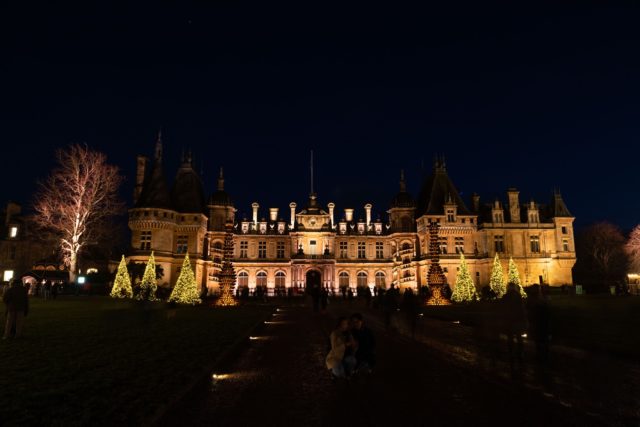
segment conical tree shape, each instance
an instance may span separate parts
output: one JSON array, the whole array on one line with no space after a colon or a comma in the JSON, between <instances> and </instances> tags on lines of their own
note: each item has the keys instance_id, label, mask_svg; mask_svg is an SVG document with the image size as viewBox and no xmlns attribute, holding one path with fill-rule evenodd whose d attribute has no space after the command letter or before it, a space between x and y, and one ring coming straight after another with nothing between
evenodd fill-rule
<instances>
[{"instance_id":1,"label":"conical tree shape","mask_svg":"<svg viewBox=\"0 0 640 427\"><path fill-rule=\"evenodd\" d=\"M148 260L137 297L138 300L144 300L155 301L156 299L155 295L157 288L156 272L155 263L154 253L152 252Z\"/></svg>"},{"instance_id":2,"label":"conical tree shape","mask_svg":"<svg viewBox=\"0 0 640 427\"><path fill-rule=\"evenodd\" d=\"M504 278L502 266L499 258L498 253L496 253L490 279L490 287L497 297L497 298L501 298L506 292L506 287L504 282Z\"/></svg>"},{"instance_id":3,"label":"conical tree shape","mask_svg":"<svg viewBox=\"0 0 640 427\"><path fill-rule=\"evenodd\" d=\"M175 302L183 304L189 304L193 305L201 303L201 300L199 296L198 288L193 270L192 270L188 254L187 252L184 259L180 274L169 298L169 302Z\"/></svg>"},{"instance_id":4,"label":"conical tree shape","mask_svg":"<svg viewBox=\"0 0 640 427\"><path fill-rule=\"evenodd\" d=\"M110 295L111 297L118 298L133 298L133 291L130 277L128 272L124 255L122 256Z\"/></svg>"},{"instance_id":5,"label":"conical tree shape","mask_svg":"<svg viewBox=\"0 0 640 427\"><path fill-rule=\"evenodd\" d=\"M221 271L219 275L220 279L221 294L216 303L217 306L235 306L237 303L232 294L232 287L235 283L236 277L235 270L231 261L233 254L233 247L234 245L232 232L233 228L233 223L228 223L225 225L226 231L224 243L223 262Z\"/></svg>"},{"instance_id":6,"label":"conical tree shape","mask_svg":"<svg viewBox=\"0 0 640 427\"><path fill-rule=\"evenodd\" d=\"M508 283L514 283L516 286L520 294L524 298L528 297L527 296L521 284L519 273L517 266L511 257L509 261L508 279Z\"/></svg>"},{"instance_id":7,"label":"conical tree shape","mask_svg":"<svg viewBox=\"0 0 640 427\"><path fill-rule=\"evenodd\" d=\"M460 258L461 261L458 273L456 278L456 282L454 290L450 298L455 302L469 302L477 299L476 289L470 274L469 270L463 253Z\"/></svg>"}]
</instances>

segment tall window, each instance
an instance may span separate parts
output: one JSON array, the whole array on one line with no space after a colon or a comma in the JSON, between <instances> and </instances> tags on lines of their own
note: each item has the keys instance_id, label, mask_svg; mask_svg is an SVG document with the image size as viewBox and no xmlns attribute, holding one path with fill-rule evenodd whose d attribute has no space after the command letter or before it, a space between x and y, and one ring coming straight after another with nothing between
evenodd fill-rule
<instances>
[{"instance_id":1,"label":"tall window","mask_svg":"<svg viewBox=\"0 0 640 427\"><path fill-rule=\"evenodd\" d=\"M360 287L366 287L367 285L367 274L364 272L359 272L357 275L357 286Z\"/></svg>"},{"instance_id":2,"label":"tall window","mask_svg":"<svg viewBox=\"0 0 640 427\"><path fill-rule=\"evenodd\" d=\"M346 241L341 241L339 244L339 257L342 258L347 258L348 244Z\"/></svg>"},{"instance_id":3,"label":"tall window","mask_svg":"<svg viewBox=\"0 0 640 427\"><path fill-rule=\"evenodd\" d=\"M349 274L346 272L341 272L339 275L339 286L342 287L348 287L349 285Z\"/></svg>"},{"instance_id":4,"label":"tall window","mask_svg":"<svg viewBox=\"0 0 640 427\"><path fill-rule=\"evenodd\" d=\"M464 253L464 237L456 237L454 238L455 244L455 252L458 254Z\"/></svg>"},{"instance_id":5,"label":"tall window","mask_svg":"<svg viewBox=\"0 0 640 427\"><path fill-rule=\"evenodd\" d=\"M383 242L376 242L375 247L376 245L376 258L379 259L383 259L384 255L384 247Z\"/></svg>"},{"instance_id":6,"label":"tall window","mask_svg":"<svg viewBox=\"0 0 640 427\"><path fill-rule=\"evenodd\" d=\"M179 235L178 237L177 235L177 240L176 253L181 254L186 253L188 249L188 236L184 235Z\"/></svg>"},{"instance_id":7,"label":"tall window","mask_svg":"<svg viewBox=\"0 0 640 427\"><path fill-rule=\"evenodd\" d=\"M439 245L440 253L443 254L447 254L448 252L448 245L447 238L445 237L440 237L439 240Z\"/></svg>"},{"instance_id":8,"label":"tall window","mask_svg":"<svg viewBox=\"0 0 640 427\"><path fill-rule=\"evenodd\" d=\"M447 210L447 222L455 222L455 217L454 212L452 209L448 209L450 210Z\"/></svg>"},{"instance_id":9,"label":"tall window","mask_svg":"<svg viewBox=\"0 0 640 427\"><path fill-rule=\"evenodd\" d=\"M256 276L256 286L266 286L267 284L267 273L263 271L259 272L258 272Z\"/></svg>"},{"instance_id":10,"label":"tall window","mask_svg":"<svg viewBox=\"0 0 640 427\"><path fill-rule=\"evenodd\" d=\"M375 276L375 286L385 288L386 286L386 277L384 273L382 272L377 272Z\"/></svg>"},{"instance_id":11,"label":"tall window","mask_svg":"<svg viewBox=\"0 0 640 427\"><path fill-rule=\"evenodd\" d=\"M563 251L568 252L570 250L569 247L569 239L565 238L562 239Z\"/></svg>"},{"instance_id":12,"label":"tall window","mask_svg":"<svg viewBox=\"0 0 640 427\"><path fill-rule=\"evenodd\" d=\"M285 258L285 244L283 241L279 241L278 240L276 249L277 253L277 258L280 259Z\"/></svg>"},{"instance_id":13,"label":"tall window","mask_svg":"<svg viewBox=\"0 0 640 427\"><path fill-rule=\"evenodd\" d=\"M498 236L494 236L494 244L495 252L502 253L504 252L504 239L502 235Z\"/></svg>"},{"instance_id":14,"label":"tall window","mask_svg":"<svg viewBox=\"0 0 640 427\"><path fill-rule=\"evenodd\" d=\"M567 228L566 226L562 226L561 228L562 234L568 234Z\"/></svg>"},{"instance_id":15,"label":"tall window","mask_svg":"<svg viewBox=\"0 0 640 427\"><path fill-rule=\"evenodd\" d=\"M358 242L357 249L357 255L358 259L365 259L366 257L366 243L362 241L360 242Z\"/></svg>"},{"instance_id":16,"label":"tall window","mask_svg":"<svg viewBox=\"0 0 640 427\"><path fill-rule=\"evenodd\" d=\"M243 271L238 274L238 280L237 282L239 287L244 287L248 286L248 273Z\"/></svg>"},{"instance_id":17,"label":"tall window","mask_svg":"<svg viewBox=\"0 0 640 427\"><path fill-rule=\"evenodd\" d=\"M278 287L284 287L285 285L286 274L282 271L278 271L275 276L275 286Z\"/></svg>"},{"instance_id":18,"label":"tall window","mask_svg":"<svg viewBox=\"0 0 640 427\"><path fill-rule=\"evenodd\" d=\"M11 238L15 238L17 235L18 231L18 227L14 226L12 226L11 228L10 226L9 237Z\"/></svg>"},{"instance_id":19,"label":"tall window","mask_svg":"<svg viewBox=\"0 0 640 427\"><path fill-rule=\"evenodd\" d=\"M530 244L531 252L534 253L539 253L540 251L540 245L539 236L530 236Z\"/></svg>"},{"instance_id":20,"label":"tall window","mask_svg":"<svg viewBox=\"0 0 640 427\"><path fill-rule=\"evenodd\" d=\"M151 231L142 231L140 237L140 249L143 250L150 250L151 248Z\"/></svg>"},{"instance_id":21,"label":"tall window","mask_svg":"<svg viewBox=\"0 0 640 427\"><path fill-rule=\"evenodd\" d=\"M504 222L503 217L503 213L501 212L497 212L495 213L494 214L494 222L496 223L500 223Z\"/></svg>"},{"instance_id":22,"label":"tall window","mask_svg":"<svg viewBox=\"0 0 640 427\"><path fill-rule=\"evenodd\" d=\"M311 255L316 255L317 241L315 240L310 240L309 244L310 252Z\"/></svg>"},{"instance_id":23,"label":"tall window","mask_svg":"<svg viewBox=\"0 0 640 427\"><path fill-rule=\"evenodd\" d=\"M240 258L247 258L248 256L248 241L240 241Z\"/></svg>"},{"instance_id":24,"label":"tall window","mask_svg":"<svg viewBox=\"0 0 640 427\"><path fill-rule=\"evenodd\" d=\"M259 241L258 244L258 258L262 258L263 259L267 257L266 250L266 241Z\"/></svg>"}]
</instances>

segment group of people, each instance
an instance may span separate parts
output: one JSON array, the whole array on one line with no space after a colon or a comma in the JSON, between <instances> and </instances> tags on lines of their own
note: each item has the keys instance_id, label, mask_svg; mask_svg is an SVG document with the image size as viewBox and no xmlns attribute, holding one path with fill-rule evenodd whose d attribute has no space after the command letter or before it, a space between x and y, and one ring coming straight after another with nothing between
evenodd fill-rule
<instances>
[{"instance_id":1,"label":"group of people","mask_svg":"<svg viewBox=\"0 0 640 427\"><path fill-rule=\"evenodd\" d=\"M351 318L343 317L338 318L337 325L330 335L330 349L325 361L327 369L329 369L333 378L349 378L355 374L369 374L375 365L375 341L373 333L364 323L363 316L359 313L355 313L349 317Z\"/></svg>"}]
</instances>

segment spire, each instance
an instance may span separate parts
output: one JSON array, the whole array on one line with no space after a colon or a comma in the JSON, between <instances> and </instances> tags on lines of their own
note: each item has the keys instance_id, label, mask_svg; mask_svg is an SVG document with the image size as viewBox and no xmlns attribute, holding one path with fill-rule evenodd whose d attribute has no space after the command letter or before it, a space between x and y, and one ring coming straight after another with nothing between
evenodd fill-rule
<instances>
[{"instance_id":1,"label":"spire","mask_svg":"<svg viewBox=\"0 0 640 427\"><path fill-rule=\"evenodd\" d=\"M404 169L401 169L400 174L400 192L404 193L405 191L406 193L406 185L405 178Z\"/></svg>"},{"instance_id":2,"label":"spire","mask_svg":"<svg viewBox=\"0 0 640 427\"><path fill-rule=\"evenodd\" d=\"M310 194L312 195L316 194L314 192L314 165L313 154L313 150L311 150L310 153Z\"/></svg>"},{"instance_id":3,"label":"spire","mask_svg":"<svg viewBox=\"0 0 640 427\"><path fill-rule=\"evenodd\" d=\"M434 171L437 172L446 172L446 164L444 155L440 156L436 155L434 159Z\"/></svg>"},{"instance_id":4,"label":"spire","mask_svg":"<svg viewBox=\"0 0 640 427\"><path fill-rule=\"evenodd\" d=\"M220 167L218 180L217 181L217 187L218 191L224 191L224 184L223 167Z\"/></svg>"},{"instance_id":5,"label":"spire","mask_svg":"<svg viewBox=\"0 0 640 427\"><path fill-rule=\"evenodd\" d=\"M159 163L162 159L162 152L163 148L162 143L162 134L160 129L158 133L155 150L155 160Z\"/></svg>"}]
</instances>

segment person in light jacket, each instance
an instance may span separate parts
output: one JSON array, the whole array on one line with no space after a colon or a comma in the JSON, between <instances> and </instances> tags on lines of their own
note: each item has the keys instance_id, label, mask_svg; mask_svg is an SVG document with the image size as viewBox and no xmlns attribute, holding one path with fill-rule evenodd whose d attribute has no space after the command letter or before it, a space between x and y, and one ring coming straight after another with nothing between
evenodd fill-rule
<instances>
[{"instance_id":1,"label":"person in light jacket","mask_svg":"<svg viewBox=\"0 0 640 427\"><path fill-rule=\"evenodd\" d=\"M357 349L357 345L350 333L349 328L349 323L347 317L339 317L337 327L332 331L330 338L331 348L326 358L326 366L332 373L334 377L342 378L350 376L356 364L355 354Z\"/></svg>"}]
</instances>

